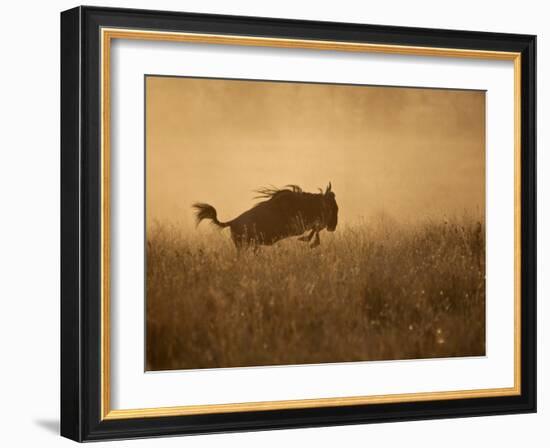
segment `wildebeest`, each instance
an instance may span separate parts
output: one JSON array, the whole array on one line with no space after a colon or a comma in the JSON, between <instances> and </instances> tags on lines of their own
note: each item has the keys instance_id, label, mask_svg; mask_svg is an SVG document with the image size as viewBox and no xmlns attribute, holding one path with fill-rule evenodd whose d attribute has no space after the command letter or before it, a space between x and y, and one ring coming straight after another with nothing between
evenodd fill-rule
<instances>
[{"instance_id":1,"label":"wildebeest","mask_svg":"<svg viewBox=\"0 0 550 448\"><path fill-rule=\"evenodd\" d=\"M281 189L277 188L262 188L256 191L260 195L255 198L266 199L229 222L220 222L217 217L217 210L212 206L205 203L198 203L192 204L196 214L197 226L203 219L209 219L215 225L221 228L229 227L231 231L231 237L237 249L248 246L256 248L260 245L271 245L278 241L289 237L303 235L298 240L308 242L312 241L311 247L317 247L320 243L319 232L325 228L331 232L335 231L338 219L338 207L330 181L324 192L320 189L320 193L312 193L304 192L298 185L288 185Z\"/></svg>"}]
</instances>

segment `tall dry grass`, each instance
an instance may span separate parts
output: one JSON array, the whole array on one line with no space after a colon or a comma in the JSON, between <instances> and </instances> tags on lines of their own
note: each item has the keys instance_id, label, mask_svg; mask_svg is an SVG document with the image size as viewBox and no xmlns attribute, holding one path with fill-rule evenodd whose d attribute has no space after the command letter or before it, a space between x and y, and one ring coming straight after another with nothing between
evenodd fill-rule
<instances>
[{"instance_id":1,"label":"tall dry grass","mask_svg":"<svg viewBox=\"0 0 550 448\"><path fill-rule=\"evenodd\" d=\"M291 239L260 250L237 253L226 231L205 236L184 234L173 227L156 226L148 230L147 247L147 319L146 354L148 370L203 368L358 361L485 355L485 227L477 220L464 218L453 222L433 222L403 226L381 222L338 229L332 236L322 232L322 246L312 250L304 243Z\"/></svg>"}]
</instances>

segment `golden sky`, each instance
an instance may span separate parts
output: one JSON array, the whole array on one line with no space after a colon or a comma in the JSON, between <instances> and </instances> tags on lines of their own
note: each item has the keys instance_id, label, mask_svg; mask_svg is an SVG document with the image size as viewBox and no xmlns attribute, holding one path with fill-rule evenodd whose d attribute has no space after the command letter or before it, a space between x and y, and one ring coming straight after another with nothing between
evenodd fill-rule
<instances>
[{"instance_id":1,"label":"golden sky","mask_svg":"<svg viewBox=\"0 0 550 448\"><path fill-rule=\"evenodd\" d=\"M253 190L261 186L297 184L307 191L316 191L331 181L339 207L339 224L368 219L383 213L401 221L467 214L483 217L485 189L485 92L432 89L185 78L148 76L146 80L146 169L147 225L156 221L175 223L190 229L194 221L190 206L194 202L208 202L216 207L220 221L230 220L255 204Z\"/></svg>"}]
</instances>

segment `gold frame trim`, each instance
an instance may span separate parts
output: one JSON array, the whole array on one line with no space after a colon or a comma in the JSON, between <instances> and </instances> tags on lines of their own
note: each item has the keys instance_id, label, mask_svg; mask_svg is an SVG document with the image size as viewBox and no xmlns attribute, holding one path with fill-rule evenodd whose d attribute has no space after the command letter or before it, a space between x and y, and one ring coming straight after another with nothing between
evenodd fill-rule
<instances>
[{"instance_id":1,"label":"gold frame trim","mask_svg":"<svg viewBox=\"0 0 550 448\"><path fill-rule=\"evenodd\" d=\"M521 254L521 53L462 49L327 41L205 34L149 31L131 29L101 28L101 35L101 256L101 381L101 419L106 420L253 411L293 409L421 401L510 396L521 394L521 268L520 264ZM514 172L515 180L514 216L515 231L514 254L515 262L514 321L514 387L504 388L363 396L218 404L114 410L110 408L110 249L110 51L112 39L150 40L195 43L308 49L330 51L363 52L421 56L452 57L514 61Z\"/></svg>"}]
</instances>

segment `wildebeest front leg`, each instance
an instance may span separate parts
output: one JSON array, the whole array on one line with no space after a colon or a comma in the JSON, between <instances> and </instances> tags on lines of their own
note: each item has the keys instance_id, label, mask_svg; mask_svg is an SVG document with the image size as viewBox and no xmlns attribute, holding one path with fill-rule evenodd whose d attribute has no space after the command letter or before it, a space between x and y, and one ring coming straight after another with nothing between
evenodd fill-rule
<instances>
[{"instance_id":1,"label":"wildebeest front leg","mask_svg":"<svg viewBox=\"0 0 550 448\"><path fill-rule=\"evenodd\" d=\"M315 236L313 241L310 246L312 248L314 248L320 245L320 242L319 231L315 231Z\"/></svg>"},{"instance_id":2,"label":"wildebeest front leg","mask_svg":"<svg viewBox=\"0 0 550 448\"><path fill-rule=\"evenodd\" d=\"M298 238L299 241L308 242L310 242L312 238L316 231L314 228L313 230L311 230L309 234L302 236Z\"/></svg>"}]
</instances>

